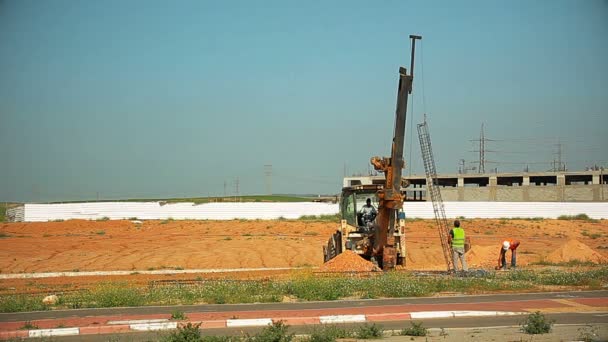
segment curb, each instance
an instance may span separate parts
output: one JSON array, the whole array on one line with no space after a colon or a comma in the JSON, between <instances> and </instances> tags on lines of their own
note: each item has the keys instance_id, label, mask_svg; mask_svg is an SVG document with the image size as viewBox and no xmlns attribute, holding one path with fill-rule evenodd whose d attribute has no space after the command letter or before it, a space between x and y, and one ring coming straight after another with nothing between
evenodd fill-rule
<instances>
[{"instance_id":1,"label":"curb","mask_svg":"<svg viewBox=\"0 0 608 342\"><path fill-rule=\"evenodd\" d=\"M487 311L422 311L413 312L378 314L338 315L317 316L309 317L285 317L242 319L233 319L198 321L171 321L167 319L112 321L108 322L108 325L47 329L0 331L0 339L43 337L64 336L119 333L130 332L174 330L187 324L200 324L200 329L266 326L280 320L289 325L341 324L342 323L357 323L421 319L494 316L506 316L527 314L524 312Z\"/></svg>"}]
</instances>

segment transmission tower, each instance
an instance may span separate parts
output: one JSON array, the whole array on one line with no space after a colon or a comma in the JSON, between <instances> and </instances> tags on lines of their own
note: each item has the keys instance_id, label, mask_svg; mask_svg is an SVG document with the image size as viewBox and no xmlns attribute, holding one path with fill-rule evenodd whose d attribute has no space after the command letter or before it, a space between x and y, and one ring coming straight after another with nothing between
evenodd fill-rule
<instances>
[{"instance_id":1,"label":"transmission tower","mask_svg":"<svg viewBox=\"0 0 608 342\"><path fill-rule=\"evenodd\" d=\"M236 177L234 181L235 191L235 196L236 198L234 199L238 198L239 194L239 190L240 182L238 177Z\"/></svg>"},{"instance_id":2,"label":"transmission tower","mask_svg":"<svg viewBox=\"0 0 608 342\"><path fill-rule=\"evenodd\" d=\"M557 172L562 171L566 171L566 167L565 162L562 161L562 156L563 152L562 148L562 144L559 138L558 137L558 141L555 145L557 148L555 155L557 155L557 159L556 161L554 156L553 166L553 170L551 171Z\"/></svg>"},{"instance_id":3,"label":"transmission tower","mask_svg":"<svg viewBox=\"0 0 608 342\"><path fill-rule=\"evenodd\" d=\"M488 150L486 147L486 142L495 141L496 140L489 139L485 137L484 124L483 122L481 125L480 138L471 140L470 141L479 143L479 149L470 152L478 152L479 156L479 160L475 161L478 163L478 173L485 173L485 169L486 163L490 163L486 159L486 152L495 152L497 151Z\"/></svg>"},{"instance_id":4,"label":"transmission tower","mask_svg":"<svg viewBox=\"0 0 608 342\"><path fill-rule=\"evenodd\" d=\"M272 195L272 164L268 164L264 165L264 171L266 183L266 191L267 195Z\"/></svg>"}]
</instances>

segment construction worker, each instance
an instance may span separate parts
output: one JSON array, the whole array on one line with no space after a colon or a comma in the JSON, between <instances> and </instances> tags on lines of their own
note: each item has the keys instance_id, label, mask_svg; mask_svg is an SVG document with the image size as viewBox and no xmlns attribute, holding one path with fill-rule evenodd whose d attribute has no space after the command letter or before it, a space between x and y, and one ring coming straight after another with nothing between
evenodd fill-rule
<instances>
[{"instance_id":1,"label":"construction worker","mask_svg":"<svg viewBox=\"0 0 608 342\"><path fill-rule=\"evenodd\" d=\"M509 249L511 250L511 267L514 268L516 267L516 250L520 244L519 240L510 239L504 240L501 247L499 256L498 261L498 265L495 270L501 269L505 270L507 269L506 258L506 254Z\"/></svg>"},{"instance_id":2,"label":"construction worker","mask_svg":"<svg viewBox=\"0 0 608 342\"><path fill-rule=\"evenodd\" d=\"M366 202L366 204L362 206L362 207L359 212L361 216L364 226L369 229L373 227L373 222L377 216L377 212L375 208L371 203L371 199L367 197Z\"/></svg>"},{"instance_id":3,"label":"construction worker","mask_svg":"<svg viewBox=\"0 0 608 342\"><path fill-rule=\"evenodd\" d=\"M459 259L461 264L463 272L468 270L465 258L465 249L464 251L465 243L465 233L463 228L460 228L460 221L455 219L454 224L454 228L451 229L449 233L448 241L451 245L453 254L454 270L457 271L457 262Z\"/></svg>"}]
</instances>

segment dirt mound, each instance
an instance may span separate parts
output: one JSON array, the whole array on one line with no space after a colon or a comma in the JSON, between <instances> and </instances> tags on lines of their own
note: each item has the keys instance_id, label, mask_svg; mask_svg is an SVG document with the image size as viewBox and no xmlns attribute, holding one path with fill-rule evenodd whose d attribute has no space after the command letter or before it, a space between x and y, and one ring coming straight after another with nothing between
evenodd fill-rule
<instances>
[{"instance_id":1,"label":"dirt mound","mask_svg":"<svg viewBox=\"0 0 608 342\"><path fill-rule=\"evenodd\" d=\"M327 262L320 267L318 271L325 272L359 272L382 271L371 262L364 259L354 252L349 250L347 250Z\"/></svg>"},{"instance_id":2,"label":"dirt mound","mask_svg":"<svg viewBox=\"0 0 608 342\"><path fill-rule=\"evenodd\" d=\"M556 263L572 261L573 260L584 261L588 261L596 263L608 263L608 258L593 250L588 246L575 239L571 239L559 248L548 255L545 259L545 261Z\"/></svg>"},{"instance_id":3,"label":"dirt mound","mask_svg":"<svg viewBox=\"0 0 608 342\"><path fill-rule=\"evenodd\" d=\"M495 246L482 246L474 245L466 254L466 259L468 267L485 267L496 266L499 252L499 248Z\"/></svg>"}]
</instances>

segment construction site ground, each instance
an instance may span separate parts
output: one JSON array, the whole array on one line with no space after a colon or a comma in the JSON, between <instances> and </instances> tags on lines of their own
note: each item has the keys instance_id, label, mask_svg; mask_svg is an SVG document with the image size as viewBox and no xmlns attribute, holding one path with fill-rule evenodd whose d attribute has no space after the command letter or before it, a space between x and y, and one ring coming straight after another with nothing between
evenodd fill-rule
<instances>
[{"instance_id":1,"label":"construction site ground","mask_svg":"<svg viewBox=\"0 0 608 342\"><path fill-rule=\"evenodd\" d=\"M81 288L100 282L119 280L143 284L152 280L183 279L195 279L197 274L152 275L137 273L141 271L158 270L265 268L293 267L298 268L313 268L323 265L322 247L339 224L335 222L293 220L274 220L192 221L184 220L144 221L140 224L129 221L100 221L71 220L62 222L20 223L0 223L0 274L56 272L115 271L131 271L128 275L112 276L61 277L38 279L0 279L0 294L6 291L34 293L41 283L65 289ZM553 220L461 219L462 225L472 242L472 248L467 254L468 267L490 269L496 265L502 239L513 238L522 241L518 251L518 264L524 267L537 268L548 267L575 259L597 263L606 263L608 259L608 220ZM408 252L406 270L445 270L445 264L434 220L407 221L406 230ZM258 271L205 273L203 278L259 279L289 277L295 270L267 271Z\"/></svg>"}]
</instances>

